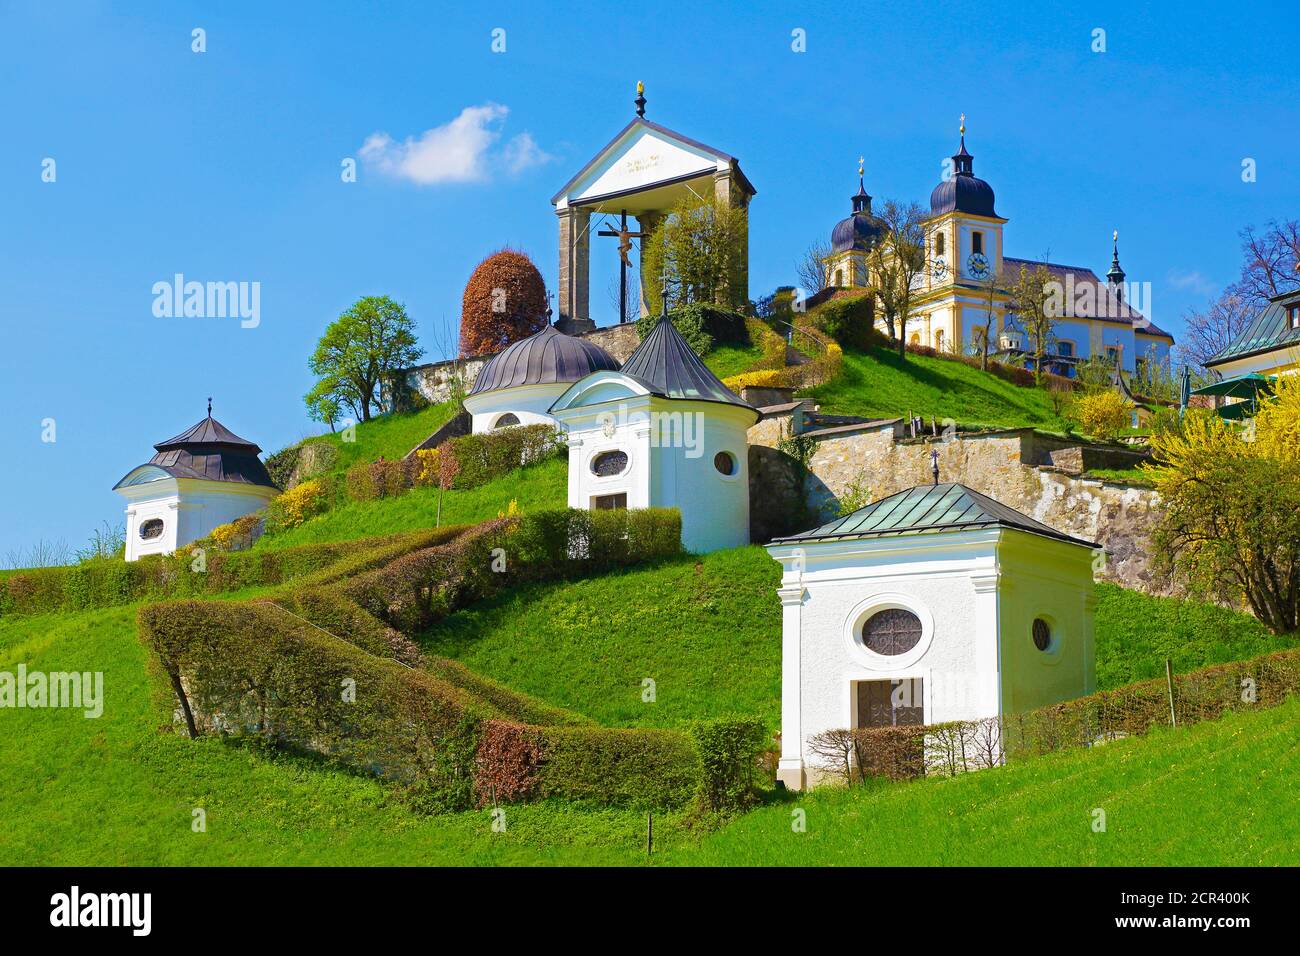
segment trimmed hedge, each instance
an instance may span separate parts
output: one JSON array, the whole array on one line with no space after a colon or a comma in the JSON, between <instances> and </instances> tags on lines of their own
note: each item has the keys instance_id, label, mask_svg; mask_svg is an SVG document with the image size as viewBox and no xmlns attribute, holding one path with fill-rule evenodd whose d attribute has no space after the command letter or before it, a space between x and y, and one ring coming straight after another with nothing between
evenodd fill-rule
<instances>
[{"instance_id":1,"label":"trimmed hedge","mask_svg":"<svg viewBox=\"0 0 1300 956\"><path fill-rule=\"evenodd\" d=\"M668 314L672 324L699 356L706 356L718 342L746 345L750 343L744 315L739 312L703 303L695 303L674 309ZM660 314L650 314L637 319L637 332L642 341L648 336L660 319Z\"/></svg>"},{"instance_id":2,"label":"trimmed hedge","mask_svg":"<svg viewBox=\"0 0 1300 956\"><path fill-rule=\"evenodd\" d=\"M603 571L680 552L680 517L676 511L574 511L534 513L485 523L430 547L409 551L351 577L300 583L271 599L253 602L171 602L141 609L139 630L192 733L253 734L286 746L322 753L347 765L399 781L417 798L439 808L465 807L477 802L558 796L633 806L679 806L695 795L710 809L727 810L744 804L751 794L762 731L757 722L710 725L693 736L678 731L606 729L481 677L455 661L424 658L410 638L441 616L511 583ZM343 681L355 680L355 700L343 699Z\"/></svg>"}]
</instances>

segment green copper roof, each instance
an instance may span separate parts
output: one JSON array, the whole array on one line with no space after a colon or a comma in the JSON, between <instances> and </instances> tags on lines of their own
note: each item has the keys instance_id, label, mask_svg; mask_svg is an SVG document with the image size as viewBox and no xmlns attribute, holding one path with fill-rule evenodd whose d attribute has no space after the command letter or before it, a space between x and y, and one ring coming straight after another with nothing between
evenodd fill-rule
<instances>
[{"instance_id":1,"label":"green copper roof","mask_svg":"<svg viewBox=\"0 0 1300 956\"><path fill-rule=\"evenodd\" d=\"M773 543L794 543L836 539L894 536L994 527L1012 528L1088 547L1097 547L1093 543L1064 534L957 482L919 486L879 500L832 522L794 536L775 539Z\"/></svg>"},{"instance_id":2,"label":"green copper roof","mask_svg":"<svg viewBox=\"0 0 1300 956\"><path fill-rule=\"evenodd\" d=\"M1288 306L1297 304L1300 300L1300 290L1292 290L1272 298L1268 307L1261 311L1244 331L1225 348L1205 363L1207 367L1234 359L1285 347L1300 348L1300 329L1290 327L1288 319Z\"/></svg>"}]
</instances>

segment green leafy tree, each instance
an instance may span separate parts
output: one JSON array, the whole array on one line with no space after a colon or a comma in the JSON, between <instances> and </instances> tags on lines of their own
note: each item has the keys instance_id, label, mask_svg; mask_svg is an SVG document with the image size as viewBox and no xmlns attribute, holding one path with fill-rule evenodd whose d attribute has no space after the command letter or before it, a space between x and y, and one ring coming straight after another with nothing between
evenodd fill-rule
<instances>
[{"instance_id":1,"label":"green leafy tree","mask_svg":"<svg viewBox=\"0 0 1300 956\"><path fill-rule=\"evenodd\" d=\"M917 280L925 268L923 212L917 204L886 200L877 217L885 225L885 231L867 254L871 288L876 297L880 317L884 322L891 338L895 339L900 358L906 361L907 321L913 311L913 301L918 292Z\"/></svg>"},{"instance_id":2,"label":"green leafy tree","mask_svg":"<svg viewBox=\"0 0 1300 956\"><path fill-rule=\"evenodd\" d=\"M1031 269L1027 266L1021 265L1017 274L1009 278L1007 289L1010 299L1010 307L1027 338L1027 351L1034 357L1034 369L1036 381L1041 384L1045 377L1044 360L1055 341L1056 299L1053 291L1054 281L1047 267L1040 264Z\"/></svg>"},{"instance_id":3,"label":"green leafy tree","mask_svg":"<svg viewBox=\"0 0 1300 956\"><path fill-rule=\"evenodd\" d=\"M339 406L347 405L360 421L369 421L373 408L385 410L384 388L394 391L398 371L415 363L424 353L416 341L413 325L404 307L385 296L362 297L329 325L309 360L309 368L321 378L306 399L309 413L315 417L329 414L329 404L333 401L335 416Z\"/></svg>"},{"instance_id":4,"label":"green leafy tree","mask_svg":"<svg viewBox=\"0 0 1300 956\"><path fill-rule=\"evenodd\" d=\"M340 416L340 382L335 376L326 376L318 381L315 385L304 397L309 417L313 420L327 424L330 428L331 432L335 432L335 425Z\"/></svg>"},{"instance_id":5,"label":"green leafy tree","mask_svg":"<svg viewBox=\"0 0 1300 956\"><path fill-rule=\"evenodd\" d=\"M669 305L673 309L692 304L712 304L740 310L748 305L739 278L747 235L747 211L715 198L701 199L692 196L680 201L669 213L643 246L645 275L661 277L668 289ZM645 290L652 315L660 313L662 294L656 283Z\"/></svg>"}]
</instances>

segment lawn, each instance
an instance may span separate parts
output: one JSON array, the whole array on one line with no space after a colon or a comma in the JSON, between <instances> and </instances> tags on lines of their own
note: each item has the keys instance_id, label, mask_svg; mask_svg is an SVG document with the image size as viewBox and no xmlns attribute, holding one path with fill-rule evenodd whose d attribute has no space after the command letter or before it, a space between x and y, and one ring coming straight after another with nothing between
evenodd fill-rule
<instances>
[{"instance_id":1,"label":"lawn","mask_svg":"<svg viewBox=\"0 0 1300 956\"><path fill-rule=\"evenodd\" d=\"M717 344L704 358L705 364L718 378L723 379L742 373L763 358L762 346L740 346L732 344Z\"/></svg>"},{"instance_id":2,"label":"lawn","mask_svg":"<svg viewBox=\"0 0 1300 956\"><path fill-rule=\"evenodd\" d=\"M277 549L304 544L348 540L435 527L438 520L438 490L426 488L413 488L405 496L361 502L349 502L307 521L295 529L259 540L256 547ZM448 491L443 494L441 525L474 523L495 518L507 509L513 499L523 511L565 507L567 500L567 461L555 459L520 469L473 489Z\"/></svg>"},{"instance_id":3,"label":"lawn","mask_svg":"<svg viewBox=\"0 0 1300 956\"><path fill-rule=\"evenodd\" d=\"M810 391L826 414L858 415L866 417L903 417L912 414L941 421L948 417L963 426L1034 427L1052 431L1066 431L1067 423L1052 410L1048 393L1042 389L1018 386L960 362L911 354L904 361L892 350L875 347L864 352L845 349L842 373L832 381Z\"/></svg>"},{"instance_id":4,"label":"lawn","mask_svg":"<svg viewBox=\"0 0 1300 956\"><path fill-rule=\"evenodd\" d=\"M355 426L353 441L344 441L344 431L309 438L303 443L322 442L333 444L338 450L338 461L332 470L341 471L360 461L373 462L382 457L392 460L403 457L454 416L457 407L449 402L430 405L412 413L381 415Z\"/></svg>"}]
</instances>

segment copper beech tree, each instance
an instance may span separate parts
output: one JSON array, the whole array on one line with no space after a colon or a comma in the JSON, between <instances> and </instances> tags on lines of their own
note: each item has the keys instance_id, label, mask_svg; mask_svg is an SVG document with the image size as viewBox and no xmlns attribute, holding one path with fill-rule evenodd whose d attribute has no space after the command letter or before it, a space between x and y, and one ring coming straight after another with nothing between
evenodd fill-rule
<instances>
[{"instance_id":1,"label":"copper beech tree","mask_svg":"<svg viewBox=\"0 0 1300 956\"><path fill-rule=\"evenodd\" d=\"M527 255L516 250L504 249L487 257L475 268L464 290L460 332L460 353L462 357L496 353L513 343L540 331L548 323L546 287L540 272Z\"/></svg>"}]
</instances>

